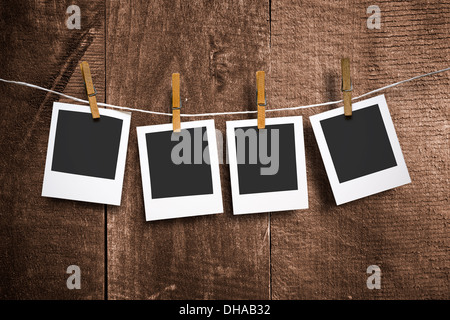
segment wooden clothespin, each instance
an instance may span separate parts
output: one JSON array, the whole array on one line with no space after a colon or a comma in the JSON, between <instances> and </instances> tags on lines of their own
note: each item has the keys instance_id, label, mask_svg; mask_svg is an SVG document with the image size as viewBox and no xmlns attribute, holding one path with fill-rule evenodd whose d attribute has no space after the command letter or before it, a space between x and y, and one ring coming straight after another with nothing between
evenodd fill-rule
<instances>
[{"instance_id":1,"label":"wooden clothespin","mask_svg":"<svg viewBox=\"0 0 450 320\"><path fill-rule=\"evenodd\" d=\"M352 116L352 101L351 103L352 95L351 93L353 89L351 78L350 75L350 62L349 58L344 58L342 59L341 59L342 81L342 87L341 89L343 93L344 108L344 112L345 116Z\"/></svg>"},{"instance_id":2,"label":"wooden clothespin","mask_svg":"<svg viewBox=\"0 0 450 320\"><path fill-rule=\"evenodd\" d=\"M178 73L173 73L172 76L172 110L173 120L172 118L173 126L173 131L176 132L180 132L181 130L180 125L181 127L180 111L181 107L180 90L180 74Z\"/></svg>"},{"instance_id":3,"label":"wooden clothespin","mask_svg":"<svg viewBox=\"0 0 450 320\"><path fill-rule=\"evenodd\" d=\"M91 112L93 119L99 119L100 117L96 98L97 92L93 83L90 70L89 65L86 61L83 61L80 65L80 67L85 85L88 97Z\"/></svg>"},{"instance_id":4,"label":"wooden clothespin","mask_svg":"<svg viewBox=\"0 0 450 320\"><path fill-rule=\"evenodd\" d=\"M267 104L265 93L265 72L263 71L257 71L256 73L257 95L257 109L258 113L257 117L258 129L264 129L265 127L265 107Z\"/></svg>"}]
</instances>

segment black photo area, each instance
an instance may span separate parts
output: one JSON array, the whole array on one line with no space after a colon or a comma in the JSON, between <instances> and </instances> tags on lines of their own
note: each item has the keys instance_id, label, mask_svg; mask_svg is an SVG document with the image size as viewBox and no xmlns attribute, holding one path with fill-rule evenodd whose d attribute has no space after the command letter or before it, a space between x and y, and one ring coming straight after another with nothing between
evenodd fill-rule
<instances>
[{"instance_id":1,"label":"black photo area","mask_svg":"<svg viewBox=\"0 0 450 320\"><path fill-rule=\"evenodd\" d=\"M52 171L62 172L72 174L109 179L115 179L118 156L122 130L123 120L103 115L98 119L94 120L90 113L77 112L73 111L59 110L56 131L52 164Z\"/></svg>"},{"instance_id":2,"label":"black photo area","mask_svg":"<svg viewBox=\"0 0 450 320\"><path fill-rule=\"evenodd\" d=\"M186 196L213 194L213 188L211 168L210 164L206 163L203 157L203 152L208 145L208 141L203 141L203 137L206 132L206 127L199 128L183 129L181 133L178 141L171 141L172 134L178 135L172 131L146 133L146 139L150 174L152 199ZM172 151L178 144L182 143L187 130L189 134L191 144L185 144L190 146L190 161L178 164L174 163L172 156ZM183 156L184 148L175 154ZM197 161L200 156L199 152L201 152L201 160ZM196 134L193 132L197 130Z\"/></svg>"},{"instance_id":3,"label":"black photo area","mask_svg":"<svg viewBox=\"0 0 450 320\"><path fill-rule=\"evenodd\" d=\"M351 117L341 115L319 121L324 134L339 181L341 183L390 168L397 165L395 158L381 114L378 104L369 107L354 111Z\"/></svg>"},{"instance_id":4,"label":"black photo area","mask_svg":"<svg viewBox=\"0 0 450 320\"><path fill-rule=\"evenodd\" d=\"M241 129L245 134L245 158L239 154L238 139L238 134L235 138L236 143L237 165L239 188L239 194L246 194L298 190L296 161L295 138L294 124L281 124L277 125L266 125L266 128L261 130L267 130L267 156L272 158L273 162L277 156L272 153L272 136L273 130L278 130L279 136L278 168L275 174L271 174L265 175L261 174L261 168L267 168L273 164L261 163L260 137L259 130L256 126L252 127L235 128L235 134ZM247 136L251 135L249 131L256 133L256 163L251 163L250 154L250 147L251 139Z\"/></svg>"}]
</instances>

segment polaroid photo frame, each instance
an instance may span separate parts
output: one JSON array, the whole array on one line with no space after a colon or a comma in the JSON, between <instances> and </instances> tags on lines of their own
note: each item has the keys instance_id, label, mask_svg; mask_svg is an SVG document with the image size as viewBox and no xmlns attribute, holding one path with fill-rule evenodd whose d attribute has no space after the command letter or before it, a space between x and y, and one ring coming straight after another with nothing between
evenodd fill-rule
<instances>
[{"instance_id":1,"label":"polaroid photo frame","mask_svg":"<svg viewBox=\"0 0 450 320\"><path fill-rule=\"evenodd\" d=\"M302 116L293 117L266 118L266 129L257 129L257 119L231 121L227 121L227 138L233 209L234 215L267 212L304 209L308 208L308 197ZM278 154L278 165L272 164L276 159L275 154ZM278 141L278 149L272 145ZM268 161L269 153L272 160ZM251 154L256 152L252 159ZM263 150L264 145L268 146Z\"/></svg>"},{"instance_id":2,"label":"polaroid photo frame","mask_svg":"<svg viewBox=\"0 0 450 320\"><path fill-rule=\"evenodd\" d=\"M315 135L337 205L345 203L410 183L411 181L384 95L380 95L369 99L352 104L352 117L345 117L343 107L335 109L309 117Z\"/></svg>"},{"instance_id":3,"label":"polaroid photo frame","mask_svg":"<svg viewBox=\"0 0 450 320\"><path fill-rule=\"evenodd\" d=\"M55 102L53 106L42 192L42 196L120 206L125 166L131 117L131 113L99 108L100 119L92 119L91 111L89 106L77 105Z\"/></svg>"},{"instance_id":4,"label":"polaroid photo frame","mask_svg":"<svg viewBox=\"0 0 450 320\"><path fill-rule=\"evenodd\" d=\"M156 125L137 127L137 133L146 221L150 221L222 213L223 209L219 165L214 119L201 121L181 122L181 133L173 133L173 124Z\"/></svg>"}]
</instances>

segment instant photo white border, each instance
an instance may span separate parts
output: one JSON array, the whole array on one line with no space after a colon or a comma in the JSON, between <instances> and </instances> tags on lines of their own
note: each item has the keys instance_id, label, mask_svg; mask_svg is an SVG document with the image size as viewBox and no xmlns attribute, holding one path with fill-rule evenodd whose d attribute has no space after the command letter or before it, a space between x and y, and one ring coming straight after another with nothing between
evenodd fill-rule
<instances>
[{"instance_id":1,"label":"instant photo white border","mask_svg":"<svg viewBox=\"0 0 450 320\"><path fill-rule=\"evenodd\" d=\"M140 162L143 192L146 221L152 221L159 220L211 214L223 213L222 192L221 187L217 145L214 120L208 120L185 122L181 122L181 129L185 129L206 127L212 181L213 193L204 195L195 195L152 199L151 180L147 147L146 134L158 132L173 131L173 124L154 125L137 127L137 134ZM176 184L176 177L172 177L168 175L167 179L173 179ZM198 182L191 181L192 185Z\"/></svg>"},{"instance_id":2,"label":"instant photo white border","mask_svg":"<svg viewBox=\"0 0 450 320\"><path fill-rule=\"evenodd\" d=\"M374 105L378 105L395 158L397 166L383 170L341 183L339 181L323 131L320 122L322 120L345 114L343 107L335 109L319 114L310 117L311 124L316 138L329 180L335 199L337 205L339 205L371 195L403 185L410 183L411 181L408 171L395 130L384 95L381 95L352 104L353 111L366 108Z\"/></svg>"},{"instance_id":3,"label":"instant photo white border","mask_svg":"<svg viewBox=\"0 0 450 320\"><path fill-rule=\"evenodd\" d=\"M239 190L237 158L236 150L235 129L238 128L257 126L257 119L229 121L226 123L228 151L229 153L229 164L231 184L233 211L234 215L255 213L281 211L304 209L308 209L308 197L306 171L305 152L303 130L302 116L295 116L291 117L266 118L266 126L282 124L294 124L295 151L297 174L297 190L267 192L248 194L240 194Z\"/></svg>"},{"instance_id":4,"label":"instant photo white border","mask_svg":"<svg viewBox=\"0 0 450 320\"><path fill-rule=\"evenodd\" d=\"M113 205L119 206L121 202L122 189L127 151L131 117L132 113L99 108L99 114L123 120L115 177L115 180L110 179L95 177L52 171L53 155L59 111L63 110L84 113L91 113L90 107L79 105L54 102L53 106L48 145L42 192L42 197L49 197Z\"/></svg>"}]
</instances>

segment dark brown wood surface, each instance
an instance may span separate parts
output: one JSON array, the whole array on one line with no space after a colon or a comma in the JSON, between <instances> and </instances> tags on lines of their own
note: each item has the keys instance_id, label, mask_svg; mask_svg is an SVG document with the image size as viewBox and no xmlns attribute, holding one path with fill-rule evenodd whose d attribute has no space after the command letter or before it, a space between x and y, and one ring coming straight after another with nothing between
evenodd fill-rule
<instances>
[{"instance_id":1,"label":"dark brown wood surface","mask_svg":"<svg viewBox=\"0 0 450 320\"><path fill-rule=\"evenodd\" d=\"M446 72L384 91L412 182L407 185L337 207L334 200L308 117L331 107L308 109L301 112L304 118L309 200L309 210L272 215L271 225L272 297L278 299L334 298L338 299L405 298L449 298L450 249L449 218L449 139L448 120L450 73ZM450 54L450 1L380 2L382 21L381 29L368 30L366 26L366 8L375 2L337 1L316 1L311 5L298 6L297 1L272 2L271 72L267 77L269 99L274 106L293 106L341 99L340 86L340 57L350 57L354 96L412 76L448 67ZM366 270L369 265L378 265L382 272L382 290L368 290L365 284L367 277Z\"/></svg>"},{"instance_id":2,"label":"dark brown wood surface","mask_svg":"<svg viewBox=\"0 0 450 320\"><path fill-rule=\"evenodd\" d=\"M110 2L107 11L107 103L134 106L155 111L170 112L171 102L171 73L180 73L181 85L182 113L200 113L255 108L255 71L267 68L269 48L269 16L267 3L229 4L201 1L173 3L144 1L131 7L126 3ZM108 298L115 299L129 298L144 299L226 299L269 298L270 277L269 232L268 214L234 217L231 212L231 196L228 170L224 164L220 167L225 213L217 215L145 223L135 126L171 122L171 117L133 113L124 186L123 204L117 208L108 208ZM225 133L225 118L217 118L215 127Z\"/></svg>"},{"instance_id":3,"label":"dark brown wood surface","mask_svg":"<svg viewBox=\"0 0 450 320\"><path fill-rule=\"evenodd\" d=\"M55 95L15 85L0 83L0 299L341 299L450 298L449 171L449 93L450 77L448 72L404 84L384 92L411 177L412 184L336 207L308 117L336 106L265 114L267 117L302 115L305 132L309 201L308 210L233 216L228 166L220 165L224 214L151 222L145 221L135 126L170 123L171 117L133 113L121 206L115 207L40 197L46 155L52 102L71 102ZM89 62L100 102L170 113L171 73L180 72L183 113L255 110L255 71L266 70L267 109L303 105L341 99L340 58L349 56L355 96L397 81L450 66L450 1L312 1L138 1L41 1L1 1L0 6L1 78L28 82L83 98L85 94L79 64L83 59ZM82 18L81 30L67 30L65 9L72 4L80 5ZM367 266L379 265L382 271L382 290L370 290L366 288ZM66 268L73 263L81 267L82 290L68 290ZM382 21L381 30L366 28L367 6L380 5ZM216 127L225 135L225 121L252 118L256 116L229 115L214 118Z\"/></svg>"},{"instance_id":4,"label":"dark brown wood surface","mask_svg":"<svg viewBox=\"0 0 450 320\"><path fill-rule=\"evenodd\" d=\"M0 223L0 299L102 299L104 295L104 254L105 210L103 205L53 199L41 197L42 185L53 101L70 102L55 95L22 86L0 83ZM79 64L83 59L89 62L100 101L104 100L105 75L104 66L104 6L101 2L77 1L83 13L81 30L68 30L65 23L68 16L66 10L69 4L59 1L1 1L0 6L0 43L2 64L0 78L24 81L75 96L85 97ZM66 284L66 268L71 265L78 265L81 270L81 290L68 290Z\"/></svg>"}]
</instances>

